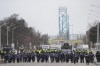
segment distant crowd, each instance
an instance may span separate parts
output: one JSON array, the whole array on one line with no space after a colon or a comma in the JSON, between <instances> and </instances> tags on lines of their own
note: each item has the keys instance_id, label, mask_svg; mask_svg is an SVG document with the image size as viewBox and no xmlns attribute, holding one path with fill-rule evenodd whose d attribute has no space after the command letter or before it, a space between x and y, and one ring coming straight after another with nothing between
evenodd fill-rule
<instances>
[{"instance_id":1,"label":"distant crowd","mask_svg":"<svg viewBox=\"0 0 100 66\"><path fill-rule=\"evenodd\" d=\"M55 63L53 62L60 63L64 62L69 63L70 62L75 64L78 63L85 63L89 65L89 63L93 63L94 62L94 58L96 58L97 62L100 62L100 51L97 51L95 55L92 51L84 50L72 50L71 52L59 50L37 50L29 51L31 50L27 51L22 51L19 53L20 52L15 53L15 51L11 51L7 52L2 50L0 52L1 59L4 60L4 63L13 63L17 62L18 63L23 62L24 63L35 62L39 63L40 62L45 63L43 62L49 63L47 62Z\"/></svg>"}]
</instances>

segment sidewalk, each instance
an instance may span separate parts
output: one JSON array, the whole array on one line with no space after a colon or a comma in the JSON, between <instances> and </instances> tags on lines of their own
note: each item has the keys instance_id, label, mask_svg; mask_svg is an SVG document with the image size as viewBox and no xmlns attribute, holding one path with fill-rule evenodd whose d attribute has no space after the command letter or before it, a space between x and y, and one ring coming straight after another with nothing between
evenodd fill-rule
<instances>
[{"instance_id":1,"label":"sidewalk","mask_svg":"<svg viewBox=\"0 0 100 66\"><path fill-rule=\"evenodd\" d=\"M3 60L0 59L0 64L4 63Z\"/></svg>"},{"instance_id":2,"label":"sidewalk","mask_svg":"<svg viewBox=\"0 0 100 66\"><path fill-rule=\"evenodd\" d=\"M95 66L96 65L100 65L100 62L98 62L94 61Z\"/></svg>"},{"instance_id":3,"label":"sidewalk","mask_svg":"<svg viewBox=\"0 0 100 66\"><path fill-rule=\"evenodd\" d=\"M2 59L1 58L0 56L0 64L4 63Z\"/></svg>"}]
</instances>

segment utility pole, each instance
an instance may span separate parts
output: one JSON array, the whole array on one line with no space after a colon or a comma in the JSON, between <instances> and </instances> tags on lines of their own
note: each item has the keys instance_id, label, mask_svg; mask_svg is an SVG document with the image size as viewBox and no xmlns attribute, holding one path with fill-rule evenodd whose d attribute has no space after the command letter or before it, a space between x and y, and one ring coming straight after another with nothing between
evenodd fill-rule
<instances>
[{"instance_id":1,"label":"utility pole","mask_svg":"<svg viewBox=\"0 0 100 66\"><path fill-rule=\"evenodd\" d=\"M99 50L99 43L100 45L99 40L99 21L97 24L97 50Z\"/></svg>"},{"instance_id":2,"label":"utility pole","mask_svg":"<svg viewBox=\"0 0 100 66\"><path fill-rule=\"evenodd\" d=\"M12 48L14 49L15 44L14 43L14 30L22 26L18 26L13 28L12 29Z\"/></svg>"},{"instance_id":3,"label":"utility pole","mask_svg":"<svg viewBox=\"0 0 100 66\"><path fill-rule=\"evenodd\" d=\"M12 31L12 44L11 45L14 50L14 45L15 47L14 42L13 30L16 28L13 28Z\"/></svg>"},{"instance_id":4,"label":"utility pole","mask_svg":"<svg viewBox=\"0 0 100 66\"><path fill-rule=\"evenodd\" d=\"M8 31L9 27L7 27L7 46L8 44Z\"/></svg>"},{"instance_id":5,"label":"utility pole","mask_svg":"<svg viewBox=\"0 0 100 66\"><path fill-rule=\"evenodd\" d=\"M14 43L14 39L13 41L14 38L13 37L13 28L12 30L12 43Z\"/></svg>"},{"instance_id":6,"label":"utility pole","mask_svg":"<svg viewBox=\"0 0 100 66\"><path fill-rule=\"evenodd\" d=\"M9 45L8 42L8 32L10 28L11 27L15 25L10 25L12 26L8 26L7 29L7 45Z\"/></svg>"},{"instance_id":7,"label":"utility pole","mask_svg":"<svg viewBox=\"0 0 100 66\"><path fill-rule=\"evenodd\" d=\"M1 25L0 28L0 51L2 46L1 45Z\"/></svg>"},{"instance_id":8,"label":"utility pole","mask_svg":"<svg viewBox=\"0 0 100 66\"><path fill-rule=\"evenodd\" d=\"M5 25L7 24L5 23L2 25L0 25L0 51L2 49L1 38L2 34L1 36L1 28L4 24Z\"/></svg>"},{"instance_id":9,"label":"utility pole","mask_svg":"<svg viewBox=\"0 0 100 66\"><path fill-rule=\"evenodd\" d=\"M99 23L97 23L97 43L99 43Z\"/></svg>"}]
</instances>

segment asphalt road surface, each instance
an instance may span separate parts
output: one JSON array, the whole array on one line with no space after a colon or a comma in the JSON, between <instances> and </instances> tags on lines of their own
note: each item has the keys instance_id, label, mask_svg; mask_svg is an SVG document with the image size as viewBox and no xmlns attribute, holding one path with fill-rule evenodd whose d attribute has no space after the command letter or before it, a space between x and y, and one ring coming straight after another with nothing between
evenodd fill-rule
<instances>
[{"instance_id":1,"label":"asphalt road surface","mask_svg":"<svg viewBox=\"0 0 100 66\"><path fill-rule=\"evenodd\" d=\"M100 65L96 65L93 63L89 63L91 64L87 65L84 63L76 63L76 64L68 62L70 63L67 63L63 62L65 63L41 63L33 62L35 63L30 62L32 63L12 63L0 64L0 66L98 66Z\"/></svg>"}]
</instances>

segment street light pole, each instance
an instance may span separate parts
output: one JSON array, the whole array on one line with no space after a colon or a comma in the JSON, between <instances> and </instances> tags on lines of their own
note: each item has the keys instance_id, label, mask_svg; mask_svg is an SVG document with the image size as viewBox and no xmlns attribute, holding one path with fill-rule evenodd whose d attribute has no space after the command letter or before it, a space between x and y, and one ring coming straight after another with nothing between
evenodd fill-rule
<instances>
[{"instance_id":1,"label":"street light pole","mask_svg":"<svg viewBox=\"0 0 100 66\"><path fill-rule=\"evenodd\" d=\"M15 25L10 25L12 26L8 26L7 29L7 45L9 45L8 42L8 29L11 29L9 28Z\"/></svg>"},{"instance_id":2,"label":"street light pole","mask_svg":"<svg viewBox=\"0 0 100 66\"><path fill-rule=\"evenodd\" d=\"M99 21L97 24L97 49L99 49Z\"/></svg>"},{"instance_id":3,"label":"street light pole","mask_svg":"<svg viewBox=\"0 0 100 66\"><path fill-rule=\"evenodd\" d=\"M1 25L0 27L0 51L1 49Z\"/></svg>"},{"instance_id":4,"label":"street light pole","mask_svg":"<svg viewBox=\"0 0 100 66\"><path fill-rule=\"evenodd\" d=\"M99 23L97 23L97 43L99 43Z\"/></svg>"},{"instance_id":5,"label":"street light pole","mask_svg":"<svg viewBox=\"0 0 100 66\"><path fill-rule=\"evenodd\" d=\"M12 45L14 42L14 30L19 27L18 25L18 27L14 27L12 30Z\"/></svg>"},{"instance_id":6,"label":"street light pole","mask_svg":"<svg viewBox=\"0 0 100 66\"><path fill-rule=\"evenodd\" d=\"M14 43L14 30L19 27L22 27L20 26L16 26L18 27L14 27L12 30L12 43Z\"/></svg>"},{"instance_id":7,"label":"street light pole","mask_svg":"<svg viewBox=\"0 0 100 66\"><path fill-rule=\"evenodd\" d=\"M1 28L4 24L5 25L7 24L5 23L2 25L0 25L0 51L2 49L1 38Z\"/></svg>"},{"instance_id":8,"label":"street light pole","mask_svg":"<svg viewBox=\"0 0 100 66\"><path fill-rule=\"evenodd\" d=\"M10 27L7 27L7 46L8 44L8 28Z\"/></svg>"},{"instance_id":9,"label":"street light pole","mask_svg":"<svg viewBox=\"0 0 100 66\"><path fill-rule=\"evenodd\" d=\"M14 49L12 50L16 49L13 47L15 47L13 37L13 28L12 30L12 42L11 47Z\"/></svg>"},{"instance_id":10,"label":"street light pole","mask_svg":"<svg viewBox=\"0 0 100 66\"><path fill-rule=\"evenodd\" d=\"M12 29L12 43L14 43L13 38L13 30L15 29Z\"/></svg>"},{"instance_id":11,"label":"street light pole","mask_svg":"<svg viewBox=\"0 0 100 66\"><path fill-rule=\"evenodd\" d=\"M22 26L16 26L18 27L14 27L12 30L12 48L14 49L15 44L14 43L14 30L17 28Z\"/></svg>"}]
</instances>

